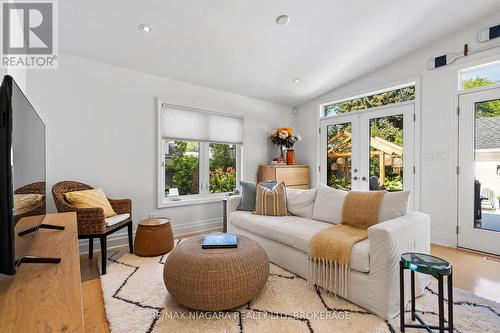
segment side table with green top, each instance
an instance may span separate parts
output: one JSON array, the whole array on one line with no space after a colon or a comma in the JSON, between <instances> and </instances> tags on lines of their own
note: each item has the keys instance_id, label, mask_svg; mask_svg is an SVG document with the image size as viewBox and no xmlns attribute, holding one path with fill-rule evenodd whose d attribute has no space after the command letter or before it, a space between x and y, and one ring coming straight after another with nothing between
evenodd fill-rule
<instances>
[{"instance_id":1,"label":"side table with green top","mask_svg":"<svg viewBox=\"0 0 500 333\"><path fill-rule=\"evenodd\" d=\"M453 333L453 297L452 274L452 265L443 259L431 255L420 253L405 253L401 255L400 266L400 318L401 332L405 332L405 328L420 328L425 329L429 332L438 329L440 333L444 333L446 329L449 333ZM438 290L439 324L438 326L426 324L416 313L415 306L415 272L431 275L438 280ZM421 324L413 324L405 323L404 278L404 270L408 268L411 272L411 316L413 321L417 320ZM444 277L447 276L448 298L448 324L445 328L444 303Z\"/></svg>"}]
</instances>

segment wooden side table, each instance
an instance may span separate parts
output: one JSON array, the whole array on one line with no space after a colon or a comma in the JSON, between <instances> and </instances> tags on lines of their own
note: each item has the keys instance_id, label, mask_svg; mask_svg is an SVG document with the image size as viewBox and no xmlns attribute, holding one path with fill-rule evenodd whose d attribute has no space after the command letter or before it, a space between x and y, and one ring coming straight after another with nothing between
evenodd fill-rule
<instances>
[{"instance_id":1,"label":"wooden side table","mask_svg":"<svg viewBox=\"0 0 500 333\"><path fill-rule=\"evenodd\" d=\"M174 240L169 218L151 218L143 220L139 224L135 236L135 246L134 253L139 256L149 257L162 255L171 251L174 246Z\"/></svg>"}]
</instances>

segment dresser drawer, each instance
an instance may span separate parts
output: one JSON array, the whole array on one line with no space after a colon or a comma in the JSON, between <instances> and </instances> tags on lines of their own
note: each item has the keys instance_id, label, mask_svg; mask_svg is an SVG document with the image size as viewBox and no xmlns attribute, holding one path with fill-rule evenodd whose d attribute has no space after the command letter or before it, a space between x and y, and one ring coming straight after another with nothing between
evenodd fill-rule
<instances>
[{"instance_id":1,"label":"dresser drawer","mask_svg":"<svg viewBox=\"0 0 500 333\"><path fill-rule=\"evenodd\" d=\"M275 173L276 171L276 180L279 184L279 182L284 182L286 186L309 185L309 172L308 168L304 167L293 167L291 168L276 168Z\"/></svg>"}]
</instances>

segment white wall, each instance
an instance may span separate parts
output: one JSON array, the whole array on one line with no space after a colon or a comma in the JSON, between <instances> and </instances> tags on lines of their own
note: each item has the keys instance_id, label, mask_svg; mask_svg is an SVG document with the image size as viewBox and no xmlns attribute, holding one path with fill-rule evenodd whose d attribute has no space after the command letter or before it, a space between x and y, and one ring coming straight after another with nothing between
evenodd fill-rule
<instances>
[{"instance_id":1,"label":"white wall","mask_svg":"<svg viewBox=\"0 0 500 333\"><path fill-rule=\"evenodd\" d=\"M222 216L222 203L217 203L191 206L157 209L157 155L156 98L207 107L244 116L246 131L243 152L243 179L256 180L257 166L268 161L275 152L266 136L272 127L293 125L294 117L291 108L242 96L112 66L67 55L60 54L58 69L30 71L28 77L28 97L47 125L47 141L48 187L61 180L76 180L103 188L111 198L131 198L133 203L133 217L136 223L151 213L172 218L174 232L181 233L220 226Z\"/></svg>"},{"instance_id":2,"label":"white wall","mask_svg":"<svg viewBox=\"0 0 500 333\"><path fill-rule=\"evenodd\" d=\"M456 179L455 171L456 129L455 103L457 99L455 89L455 76L456 66L467 67L465 63L482 58L490 58L495 54L499 54L498 59L500 59L500 48L478 55L472 55L460 61L454 66L447 66L434 70L426 70L426 64L429 58L452 52L459 54L467 42L471 48L477 47L477 32L483 28L500 24L500 14L497 13L423 49L400 59L298 107L297 130L305 137L301 147L298 151L298 158L311 165L313 185L316 181L316 172L318 165L316 151L317 115L319 111L319 103L335 100L341 97L353 96L367 90L411 77L419 76L421 80L421 198L420 206L421 210L431 215L431 236L433 242L452 246L456 246L456 237L453 232L456 221L456 194L454 186Z\"/></svg>"}]
</instances>

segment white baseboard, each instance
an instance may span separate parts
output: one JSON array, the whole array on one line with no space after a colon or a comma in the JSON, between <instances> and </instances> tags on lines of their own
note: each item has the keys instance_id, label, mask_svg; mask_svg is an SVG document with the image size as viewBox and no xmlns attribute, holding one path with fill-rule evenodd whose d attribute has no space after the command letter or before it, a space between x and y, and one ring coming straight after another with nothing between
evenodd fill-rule
<instances>
[{"instance_id":1,"label":"white baseboard","mask_svg":"<svg viewBox=\"0 0 500 333\"><path fill-rule=\"evenodd\" d=\"M433 244L440 245L448 247L455 246L450 244L450 238L448 234L440 232L432 231L431 232L431 243Z\"/></svg>"},{"instance_id":2,"label":"white baseboard","mask_svg":"<svg viewBox=\"0 0 500 333\"><path fill-rule=\"evenodd\" d=\"M183 235L207 231L219 228L221 228L223 223L222 218L215 218L212 219L187 223L172 225L172 230L175 237ZM128 245L128 235L126 229L123 229L123 231L120 231L107 237L107 246L108 250L126 245ZM81 254L88 253L89 249L89 242L87 239L79 240L79 248ZM100 247L99 240L95 238L94 243L94 251L100 251ZM135 236L135 229L134 231L134 238Z\"/></svg>"}]
</instances>

